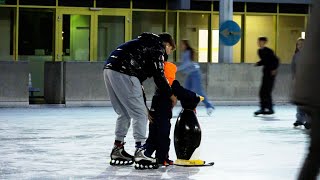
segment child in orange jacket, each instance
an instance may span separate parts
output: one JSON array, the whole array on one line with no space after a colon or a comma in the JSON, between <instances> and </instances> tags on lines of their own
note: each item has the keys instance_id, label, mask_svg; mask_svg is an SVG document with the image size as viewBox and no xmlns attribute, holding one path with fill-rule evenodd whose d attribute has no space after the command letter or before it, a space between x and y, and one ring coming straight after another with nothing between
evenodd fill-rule
<instances>
[{"instance_id":1,"label":"child in orange jacket","mask_svg":"<svg viewBox=\"0 0 320 180\"><path fill-rule=\"evenodd\" d=\"M158 160L158 163L162 165L172 165L173 161L169 160L170 137L170 133L171 125L170 120L172 117L172 102L169 97L158 89L157 88L152 100L152 104L150 110L150 115L152 120L149 124L149 135L146 141L146 152L151 156L155 150L156 154L155 155ZM164 70L165 76L171 86L174 80L176 75L177 69L176 65L170 62L164 62Z\"/></svg>"}]
</instances>

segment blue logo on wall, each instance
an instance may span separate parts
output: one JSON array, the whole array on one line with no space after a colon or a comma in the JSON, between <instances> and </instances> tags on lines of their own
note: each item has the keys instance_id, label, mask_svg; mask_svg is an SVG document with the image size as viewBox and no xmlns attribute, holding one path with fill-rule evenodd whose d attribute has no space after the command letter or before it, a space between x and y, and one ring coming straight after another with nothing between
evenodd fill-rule
<instances>
[{"instance_id":1,"label":"blue logo on wall","mask_svg":"<svg viewBox=\"0 0 320 180\"><path fill-rule=\"evenodd\" d=\"M227 46L232 46L238 43L241 37L241 29L237 23L233 21L229 20L221 24L219 31L219 37L222 43Z\"/></svg>"}]
</instances>

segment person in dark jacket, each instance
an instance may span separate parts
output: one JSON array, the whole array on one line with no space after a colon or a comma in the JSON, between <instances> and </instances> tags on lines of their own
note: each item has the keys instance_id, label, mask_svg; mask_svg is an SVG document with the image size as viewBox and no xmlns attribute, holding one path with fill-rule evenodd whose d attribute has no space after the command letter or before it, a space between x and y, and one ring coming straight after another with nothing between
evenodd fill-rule
<instances>
[{"instance_id":1,"label":"person in dark jacket","mask_svg":"<svg viewBox=\"0 0 320 180\"><path fill-rule=\"evenodd\" d=\"M172 101L173 107L176 103L177 99L173 94L164 73L164 56L171 53L171 51L175 48L175 44L170 34L164 33L158 35L151 33L143 33L137 38L121 45L114 51L110 55L105 62L104 71L104 78L108 93L113 107L118 116L117 122L116 122L114 147L111 153L111 165L128 165L136 163L136 168L157 168L158 164L157 160L145 154L145 146L143 146L146 137L146 133L148 114L148 109L145 102L142 82L148 78L153 77L155 83L158 89ZM124 139L126 136L131 122L132 118L133 134L136 144L136 150L134 156L129 155L124 149Z\"/></svg>"},{"instance_id":2,"label":"person in dark jacket","mask_svg":"<svg viewBox=\"0 0 320 180\"><path fill-rule=\"evenodd\" d=\"M299 126L304 125L306 129L310 129L311 126L309 121L309 117L305 111L298 106L297 109L296 117L296 121L292 124L296 127ZM296 72L297 66L296 66L298 58L300 57L302 49L303 49L304 41L304 39L303 38L299 38L296 43L296 48L295 53L292 59L291 67L292 71L292 75L293 81L294 81L296 74Z\"/></svg>"},{"instance_id":3,"label":"person in dark jacket","mask_svg":"<svg viewBox=\"0 0 320 180\"><path fill-rule=\"evenodd\" d=\"M320 166L320 93L320 85L319 81L320 73L319 68L320 70L320 40L320 32L319 34L320 26L319 20L320 16L320 1L316 0L312 0L310 5L311 9L311 13L305 41L303 50L297 60L296 76L295 77L293 97L292 101L306 112L310 116L311 122L310 143L306 157L298 177L298 180L316 180L319 174Z\"/></svg>"},{"instance_id":4,"label":"person in dark jacket","mask_svg":"<svg viewBox=\"0 0 320 180\"><path fill-rule=\"evenodd\" d=\"M152 102L150 110L150 117L152 118L152 122L149 123L149 133L148 137L146 141L146 152L149 156L155 152L155 157L157 158L160 165L163 166L173 165L173 161L169 159L170 139L170 135L171 125L170 121L172 117L172 111L173 107L170 99L157 88L156 89L155 93L152 99ZM175 79L177 69L176 65L170 62L167 62L167 58L165 58L164 68L165 76L169 82L170 87Z\"/></svg>"},{"instance_id":5,"label":"person in dark jacket","mask_svg":"<svg viewBox=\"0 0 320 180\"><path fill-rule=\"evenodd\" d=\"M256 63L256 66L263 66L263 72L262 85L261 85L259 94L260 98L260 110L259 110L254 113L255 115L264 114L272 114L274 113L272 101L272 92L277 72L277 69L279 65L279 60L273 51L273 50L267 47L266 46L267 41L268 41L266 37L259 37L258 40L258 46L260 47L258 51L258 54L260 58L260 61Z\"/></svg>"}]
</instances>

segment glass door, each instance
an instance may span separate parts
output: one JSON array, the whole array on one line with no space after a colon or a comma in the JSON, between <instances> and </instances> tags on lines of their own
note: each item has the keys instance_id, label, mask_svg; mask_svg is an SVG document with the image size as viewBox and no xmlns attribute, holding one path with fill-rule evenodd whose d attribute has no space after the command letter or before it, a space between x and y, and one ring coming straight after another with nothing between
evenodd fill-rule
<instances>
[{"instance_id":1,"label":"glass door","mask_svg":"<svg viewBox=\"0 0 320 180\"><path fill-rule=\"evenodd\" d=\"M97 50L96 54L97 53L95 58L99 61L102 61L106 59L113 50L121 44L129 40L130 32L131 32L129 28L130 23L129 22L129 12L128 10L114 9L107 9L109 10L105 10L99 11L97 13Z\"/></svg>"},{"instance_id":2,"label":"glass door","mask_svg":"<svg viewBox=\"0 0 320 180\"><path fill-rule=\"evenodd\" d=\"M90 61L90 57L92 52L90 51L91 37L92 25L92 21L94 13L87 10L81 10L70 8L66 9L62 9L58 10L58 23L59 23L57 32L59 36L58 41L59 50L57 55L56 60L61 61Z\"/></svg>"},{"instance_id":3,"label":"glass door","mask_svg":"<svg viewBox=\"0 0 320 180\"><path fill-rule=\"evenodd\" d=\"M90 59L90 15L82 15L74 14L68 15L70 14L64 14L63 16L62 39L63 43L62 44L62 49L63 51L62 56L62 60L65 61L89 61Z\"/></svg>"},{"instance_id":4,"label":"glass door","mask_svg":"<svg viewBox=\"0 0 320 180\"><path fill-rule=\"evenodd\" d=\"M98 49L97 47L98 53L97 60L100 61L105 60L105 59L116 47L125 42L125 17L121 16L104 16L100 15L99 17L98 15Z\"/></svg>"},{"instance_id":5,"label":"glass door","mask_svg":"<svg viewBox=\"0 0 320 180\"><path fill-rule=\"evenodd\" d=\"M104 61L110 53L119 45L131 39L131 31L129 18L130 12L129 10L119 9L102 9L97 8L92 11L89 9L65 8L61 9L57 9L57 23L56 27L57 37L56 50L57 48L55 59L57 61Z\"/></svg>"}]
</instances>

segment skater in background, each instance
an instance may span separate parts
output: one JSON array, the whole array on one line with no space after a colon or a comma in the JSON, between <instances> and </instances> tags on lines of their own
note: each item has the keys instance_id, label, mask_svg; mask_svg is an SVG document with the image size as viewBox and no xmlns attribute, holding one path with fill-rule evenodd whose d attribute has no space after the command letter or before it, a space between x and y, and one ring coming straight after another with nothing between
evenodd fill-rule
<instances>
[{"instance_id":1,"label":"skater in background","mask_svg":"<svg viewBox=\"0 0 320 180\"><path fill-rule=\"evenodd\" d=\"M320 20L320 1L316 0L311 1L311 12L310 19L307 32L307 37L305 41L304 47L300 55L297 60L297 64L296 69L294 87L293 98L293 102L305 111L310 117L311 126L310 139L310 144L306 158L298 176L298 180L316 180L318 176L320 168L320 93L319 95L320 89L319 79L320 75L320 50L320 32L319 34L320 27L319 18Z\"/></svg>"},{"instance_id":2,"label":"skater in background","mask_svg":"<svg viewBox=\"0 0 320 180\"><path fill-rule=\"evenodd\" d=\"M178 71L180 71L184 73L187 77L185 83L185 88L194 92L204 97L204 99L203 103L204 103L207 110L207 114L210 115L212 114L214 109L213 105L209 102L207 97L203 89L201 82L202 82L201 75L200 67L198 63L194 62L195 57L195 53L194 49L190 46L190 44L188 40L183 40L182 39L181 44L182 55L181 53L182 60L181 58L182 64L178 67Z\"/></svg>"},{"instance_id":3,"label":"skater in background","mask_svg":"<svg viewBox=\"0 0 320 180\"><path fill-rule=\"evenodd\" d=\"M150 156L155 152L155 156L158 160L159 164L164 166L173 165L173 161L169 159L170 139L170 135L171 125L170 121L172 117L172 111L173 107L169 96L158 88L157 87L155 93L152 99L152 103L149 113L150 111L151 120L149 124L149 135L146 142L146 153ZM164 70L165 76L171 86L176 76L177 69L176 65L170 62L167 62L167 58L165 58L164 66Z\"/></svg>"},{"instance_id":4,"label":"skater in background","mask_svg":"<svg viewBox=\"0 0 320 180\"><path fill-rule=\"evenodd\" d=\"M264 114L274 114L272 99L272 92L277 72L277 69L279 65L279 60L277 56L275 54L272 49L266 47L266 45L268 41L267 37L259 37L258 40L258 44L259 48L258 53L260 59L261 60L254 65L259 66L263 66L263 76L259 94L260 98L260 110L259 110L254 113L255 115Z\"/></svg>"},{"instance_id":5,"label":"skater in background","mask_svg":"<svg viewBox=\"0 0 320 180\"><path fill-rule=\"evenodd\" d=\"M104 78L106 87L113 107L118 116L115 129L115 139L114 146L111 153L111 165L129 165L135 162L137 166L146 166L154 168L157 168L158 164L155 158L146 155L145 150L144 142L146 138L146 134L148 110L145 104L142 82L152 76L157 87L170 99L173 106L177 103L177 99L173 94L166 78L165 77L163 68L164 64L164 56L171 53L172 50L175 49L175 44L170 34L164 33L158 35L151 33L143 33L138 38L120 45L106 60L104 68ZM134 156L127 153L124 149L124 139L126 136L131 123L132 118L133 134L136 144L136 150Z\"/></svg>"},{"instance_id":6,"label":"skater in background","mask_svg":"<svg viewBox=\"0 0 320 180\"><path fill-rule=\"evenodd\" d=\"M291 65L292 67L292 75L294 81L296 73L296 68L297 60L301 54L301 51L304 45L304 40L303 38L299 38L296 43L296 47L294 56L293 56ZM293 124L295 127L299 126L304 125L306 129L309 129L310 127L310 123L306 120L308 120L308 115L304 112L302 108L297 107L296 120Z\"/></svg>"}]
</instances>

